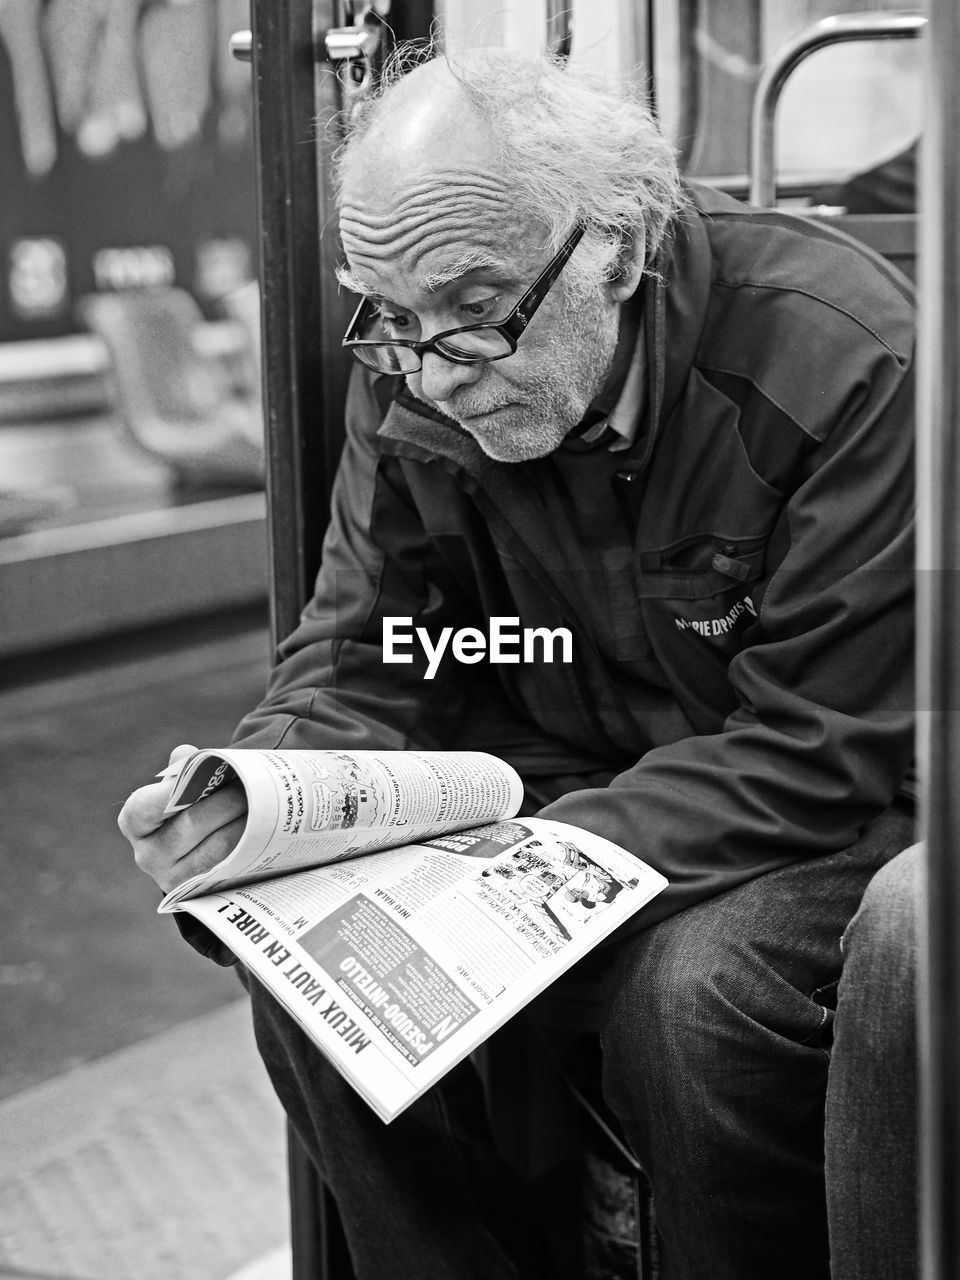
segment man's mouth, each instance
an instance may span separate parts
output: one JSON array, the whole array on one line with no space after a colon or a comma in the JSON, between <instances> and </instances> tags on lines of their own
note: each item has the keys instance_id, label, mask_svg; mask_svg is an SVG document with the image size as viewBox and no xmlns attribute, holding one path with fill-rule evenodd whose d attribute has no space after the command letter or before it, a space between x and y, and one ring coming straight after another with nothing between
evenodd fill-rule
<instances>
[{"instance_id":1,"label":"man's mouth","mask_svg":"<svg viewBox=\"0 0 960 1280\"><path fill-rule=\"evenodd\" d=\"M459 421L474 421L495 415L513 407L509 402L508 404L496 405L484 407L476 407L469 410L457 408L455 411L455 415Z\"/></svg>"}]
</instances>

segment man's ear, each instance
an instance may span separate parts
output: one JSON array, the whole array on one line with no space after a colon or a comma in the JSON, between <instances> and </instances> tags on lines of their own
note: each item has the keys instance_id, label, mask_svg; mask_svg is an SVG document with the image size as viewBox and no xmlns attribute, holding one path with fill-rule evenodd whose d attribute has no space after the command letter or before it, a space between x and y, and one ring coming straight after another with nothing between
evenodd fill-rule
<instances>
[{"instance_id":1,"label":"man's ear","mask_svg":"<svg viewBox=\"0 0 960 1280\"><path fill-rule=\"evenodd\" d=\"M638 229L635 233L625 238L619 256L615 275L606 284L612 301L622 303L632 296L639 286L644 270L646 256L645 237L642 229Z\"/></svg>"}]
</instances>

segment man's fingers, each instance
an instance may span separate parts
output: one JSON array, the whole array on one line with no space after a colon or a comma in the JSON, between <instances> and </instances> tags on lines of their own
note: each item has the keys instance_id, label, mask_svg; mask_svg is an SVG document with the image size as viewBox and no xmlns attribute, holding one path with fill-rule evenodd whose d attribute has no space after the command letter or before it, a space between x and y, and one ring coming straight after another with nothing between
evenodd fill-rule
<instances>
[{"instance_id":1,"label":"man's fingers","mask_svg":"<svg viewBox=\"0 0 960 1280\"><path fill-rule=\"evenodd\" d=\"M118 824L123 835L133 844L160 828L165 821L164 812L173 790L173 779L177 771L176 764L197 749L187 744L180 744L171 751L168 764L158 776L158 780L134 791L124 804L118 817Z\"/></svg>"},{"instance_id":2,"label":"man's fingers","mask_svg":"<svg viewBox=\"0 0 960 1280\"><path fill-rule=\"evenodd\" d=\"M138 866L153 878L164 891L168 892L193 876L211 869L224 859L236 845L244 829L246 815L241 815L209 833L200 843L185 851L183 847L170 844L163 848L157 847L155 840L146 840L135 846L134 855Z\"/></svg>"},{"instance_id":3,"label":"man's fingers","mask_svg":"<svg viewBox=\"0 0 960 1280\"><path fill-rule=\"evenodd\" d=\"M221 786L204 799L170 816L164 824L154 833L153 842L158 848L167 848L176 856L183 857L206 842L214 834L246 813L247 807L245 791L240 783L235 780Z\"/></svg>"},{"instance_id":4,"label":"man's fingers","mask_svg":"<svg viewBox=\"0 0 960 1280\"><path fill-rule=\"evenodd\" d=\"M125 802L118 817L118 825L123 835L133 844L157 831L165 822L164 811L172 793L173 787L173 777L162 776L161 780L142 787L132 793Z\"/></svg>"},{"instance_id":5,"label":"man's fingers","mask_svg":"<svg viewBox=\"0 0 960 1280\"><path fill-rule=\"evenodd\" d=\"M199 802L168 817L164 812L173 790L173 776L165 772L161 779L134 792L125 803L118 818L120 830L132 845L136 863L166 891L198 873L210 869L230 853L242 835L247 807L244 789L237 780L226 784ZM173 761L193 751L193 747L181 747L170 754Z\"/></svg>"}]
</instances>

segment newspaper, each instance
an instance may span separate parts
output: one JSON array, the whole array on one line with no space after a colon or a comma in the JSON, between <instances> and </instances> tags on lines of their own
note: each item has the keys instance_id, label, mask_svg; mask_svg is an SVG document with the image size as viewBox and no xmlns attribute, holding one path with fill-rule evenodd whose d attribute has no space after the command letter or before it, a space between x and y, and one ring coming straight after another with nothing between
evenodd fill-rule
<instances>
[{"instance_id":1,"label":"newspaper","mask_svg":"<svg viewBox=\"0 0 960 1280\"><path fill-rule=\"evenodd\" d=\"M667 886L664 878L633 855L584 829L542 819L514 817L523 797L520 779L507 764L483 753L263 751L231 749L192 756L178 779L169 810L175 811L236 776L246 787L250 811L243 837L223 864L165 897L160 911L188 911L215 933L270 990L381 1118L389 1122L533 998Z\"/></svg>"},{"instance_id":2,"label":"newspaper","mask_svg":"<svg viewBox=\"0 0 960 1280\"><path fill-rule=\"evenodd\" d=\"M508 764L484 752L349 751L232 749L198 751L182 763L166 813L170 815L190 806L230 781L239 780L247 793L248 815L243 835L231 854L211 870L186 881L164 898L163 907L197 894L416 840L516 813L524 791L518 774Z\"/></svg>"}]
</instances>

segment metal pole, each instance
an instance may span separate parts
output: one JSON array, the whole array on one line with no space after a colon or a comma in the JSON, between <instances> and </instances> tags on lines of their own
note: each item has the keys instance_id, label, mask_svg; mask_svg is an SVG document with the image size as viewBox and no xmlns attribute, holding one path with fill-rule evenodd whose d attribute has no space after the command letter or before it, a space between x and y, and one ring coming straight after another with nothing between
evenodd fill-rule
<instances>
[{"instance_id":1,"label":"metal pole","mask_svg":"<svg viewBox=\"0 0 960 1280\"><path fill-rule=\"evenodd\" d=\"M572 0L546 0L545 20L546 24L546 48L551 54L565 59L569 57L573 38L573 21Z\"/></svg>"},{"instance_id":2,"label":"metal pole","mask_svg":"<svg viewBox=\"0 0 960 1280\"><path fill-rule=\"evenodd\" d=\"M919 663L921 707L919 749L924 781L924 834L926 842L926 935L921 957L920 1051L921 1135L921 1273L925 1280L954 1280L960 1273L960 714L960 504L960 197L960 76L960 9L954 0L930 0L925 58L927 105L921 160L920 368L918 481L920 520L919 566L920 592Z\"/></svg>"},{"instance_id":3,"label":"metal pole","mask_svg":"<svg viewBox=\"0 0 960 1280\"><path fill-rule=\"evenodd\" d=\"M293 629L315 573L326 516L329 467L323 446L328 419L335 417L317 354L323 334L320 281L320 236L314 148L314 41L310 0L253 0L251 13L261 251L264 398L267 429L267 481L272 631L276 641Z\"/></svg>"}]
</instances>

